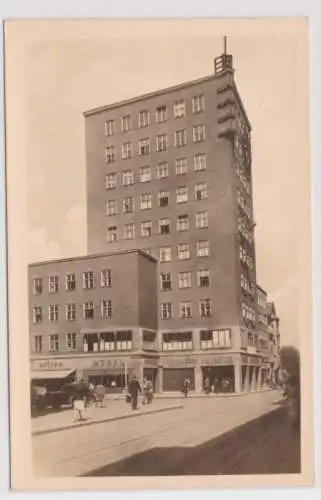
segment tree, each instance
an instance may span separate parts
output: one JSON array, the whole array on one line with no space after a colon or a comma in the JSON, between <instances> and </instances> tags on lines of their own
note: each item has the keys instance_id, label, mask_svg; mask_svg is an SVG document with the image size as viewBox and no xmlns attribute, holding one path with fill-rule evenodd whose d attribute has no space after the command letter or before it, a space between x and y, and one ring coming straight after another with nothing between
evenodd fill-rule
<instances>
[{"instance_id":1,"label":"tree","mask_svg":"<svg viewBox=\"0 0 321 500\"><path fill-rule=\"evenodd\" d=\"M289 376L293 376L298 378L300 381L300 353L295 347L291 346L283 346L280 351L280 361L282 369L286 370Z\"/></svg>"}]
</instances>

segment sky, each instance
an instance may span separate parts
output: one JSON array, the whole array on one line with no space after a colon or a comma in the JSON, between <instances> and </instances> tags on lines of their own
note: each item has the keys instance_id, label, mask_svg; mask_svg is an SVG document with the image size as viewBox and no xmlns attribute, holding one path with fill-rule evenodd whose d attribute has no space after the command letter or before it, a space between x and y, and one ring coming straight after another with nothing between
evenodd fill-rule
<instances>
[{"instance_id":1,"label":"sky","mask_svg":"<svg viewBox=\"0 0 321 500\"><path fill-rule=\"evenodd\" d=\"M212 74L214 58L223 52L223 35L228 35L227 48L234 58L236 83L252 126L252 163L257 271L258 284L268 292L268 299L274 301L281 321L281 343L298 345L298 292L300 285L298 266L302 257L299 245L304 199L309 178L309 166L306 146L308 138L306 122L307 91L304 73L307 69L307 48L301 23L281 23L277 20L258 20L246 21L215 20L120 22L96 21L60 22L34 23L24 45L24 63L23 102L25 117L25 151L27 166L28 219L28 262L86 254L86 205L84 119L82 113L86 110ZM306 217L302 223L311 224Z\"/></svg>"}]
</instances>

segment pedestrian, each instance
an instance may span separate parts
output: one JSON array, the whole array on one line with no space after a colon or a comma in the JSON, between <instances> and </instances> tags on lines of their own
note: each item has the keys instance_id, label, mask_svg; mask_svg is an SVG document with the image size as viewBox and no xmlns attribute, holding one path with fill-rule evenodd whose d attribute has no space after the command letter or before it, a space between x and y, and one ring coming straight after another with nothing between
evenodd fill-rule
<instances>
[{"instance_id":1,"label":"pedestrian","mask_svg":"<svg viewBox=\"0 0 321 500\"><path fill-rule=\"evenodd\" d=\"M210 381L208 377L207 377L204 382L204 391L207 395L209 394L211 390Z\"/></svg>"},{"instance_id":2,"label":"pedestrian","mask_svg":"<svg viewBox=\"0 0 321 500\"><path fill-rule=\"evenodd\" d=\"M187 398L189 390L190 390L190 382L188 378L185 378L183 384L183 393L185 398Z\"/></svg>"},{"instance_id":3,"label":"pedestrian","mask_svg":"<svg viewBox=\"0 0 321 500\"><path fill-rule=\"evenodd\" d=\"M74 417L72 421L72 422L85 420L84 414L85 408L85 395L80 392L75 394L74 399L73 405L74 409Z\"/></svg>"},{"instance_id":4,"label":"pedestrian","mask_svg":"<svg viewBox=\"0 0 321 500\"><path fill-rule=\"evenodd\" d=\"M132 409L135 410L137 409L138 401L138 394L141 394L142 392L141 386L135 375L134 375L130 381L128 390L131 397L131 401Z\"/></svg>"},{"instance_id":5,"label":"pedestrian","mask_svg":"<svg viewBox=\"0 0 321 500\"><path fill-rule=\"evenodd\" d=\"M105 388L103 384L99 384L97 385L96 385L94 393L95 394L96 406L104 407L105 395Z\"/></svg>"}]
</instances>

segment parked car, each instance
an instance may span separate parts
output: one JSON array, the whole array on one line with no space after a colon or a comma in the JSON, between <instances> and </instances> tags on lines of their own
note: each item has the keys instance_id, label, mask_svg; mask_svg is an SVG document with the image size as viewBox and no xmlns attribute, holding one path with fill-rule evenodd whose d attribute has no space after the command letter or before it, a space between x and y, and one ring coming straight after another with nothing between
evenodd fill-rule
<instances>
[{"instance_id":1,"label":"parked car","mask_svg":"<svg viewBox=\"0 0 321 500\"><path fill-rule=\"evenodd\" d=\"M31 384L30 388L31 410L43 410L46 406L46 395L47 391L45 387L39 386L35 386Z\"/></svg>"}]
</instances>

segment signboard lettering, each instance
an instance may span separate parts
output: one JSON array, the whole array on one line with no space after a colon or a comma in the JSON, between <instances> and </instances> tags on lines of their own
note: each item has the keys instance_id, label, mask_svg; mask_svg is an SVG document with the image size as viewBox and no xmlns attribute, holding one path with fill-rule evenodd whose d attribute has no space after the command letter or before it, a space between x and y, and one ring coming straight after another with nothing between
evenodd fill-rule
<instances>
[{"instance_id":1,"label":"signboard lettering","mask_svg":"<svg viewBox=\"0 0 321 500\"><path fill-rule=\"evenodd\" d=\"M92 367L98 369L103 369L101 368L110 369L114 368L124 369L125 367L125 362L119 359L99 359L97 360L93 360L92 363Z\"/></svg>"},{"instance_id":2,"label":"signboard lettering","mask_svg":"<svg viewBox=\"0 0 321 500\"><path fill-rule=\"evenodd\" d=\"M64 364L62 361L58 361L54 360L55 361L47 360L43 360L45 361L33 362L32 363L32 368L42 370L51 370L60 369L64 368Z\"/></svg>"}]
</instances>

